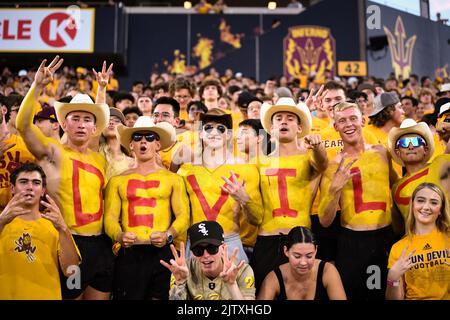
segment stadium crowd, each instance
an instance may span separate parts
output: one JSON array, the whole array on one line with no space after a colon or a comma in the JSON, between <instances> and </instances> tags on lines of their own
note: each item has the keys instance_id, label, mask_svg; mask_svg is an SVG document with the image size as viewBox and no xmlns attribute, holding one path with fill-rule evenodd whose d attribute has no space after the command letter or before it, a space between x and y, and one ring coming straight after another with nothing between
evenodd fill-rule
<instances>
[{"instance_id":1,"label":"stadium crowd","mask_svg":"<svg viewBox=\"0 0 450 320\"><path fill-rule=\"evenodd\" d=\"M335 77L329 69L321 76L304 75L300 78L274 77L262 83L228 68L222 75L213 68L195 75L151 74L147 80L135 81L130 89L121 87L112 66L105 63L96 70L66 66L58 55L51 61L43 60L39 67L14 73L4 67L0 80L0 164L0 299L300 299L317 300L450 299L450 154L450 78L444 74L418 76L412 73L408 79L365 77Z\"/></svg>"}]
</instances>

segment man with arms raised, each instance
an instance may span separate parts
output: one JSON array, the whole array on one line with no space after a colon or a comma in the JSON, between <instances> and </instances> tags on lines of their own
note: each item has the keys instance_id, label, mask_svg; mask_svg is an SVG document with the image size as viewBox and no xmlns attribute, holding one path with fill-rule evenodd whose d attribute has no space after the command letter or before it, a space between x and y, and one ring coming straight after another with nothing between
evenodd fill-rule
<instances>
[{"instance_id":1,"label":"man with arms raised","mask_svg":"<svg viewBox=\"0 0 450 320\"><path fill-rule=\"evenodd\" d=\"M61 65L63 60L56 56L49 66L45 66L46 60L42 61L37 72L33 83L22 104L16 120L17 128L29 149L38 160L48 177L47 191L55 200L61 209L64 220L68 226L81 253L83 260L81 266L81 289L69 289L62 281L63 298L108 299L112 284L113 256L111 250L111 240L103 232L103 189L105 185L105 177L106 161L102 155L89 149L88 145L93 137L100 134L106 127L110 114L108 104L94 104L89 96L84 94L78 94L68 103L54 103L58 121L67 135L67 140L63 145L53 139L47 138L33 122L39 96L43 89L52 79L55 72Z\"/></svg>"}]
</instances>

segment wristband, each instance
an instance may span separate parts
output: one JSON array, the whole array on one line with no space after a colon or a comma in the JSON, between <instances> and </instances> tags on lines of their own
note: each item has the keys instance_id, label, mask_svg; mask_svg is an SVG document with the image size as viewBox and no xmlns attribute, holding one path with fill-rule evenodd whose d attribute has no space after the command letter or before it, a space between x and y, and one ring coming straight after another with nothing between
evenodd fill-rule
<instances>
[{"instance_id":1,"label":"wristband","mask_svg":"<svg viewBox=\"0 0 450 320\"><path fill-rule=\"evenodd\" d=\"M387 286L390 287L398 287L400 284L400 280L395 280L395 281L393 280L387 279Z\"/></svg>"}]
</instances>

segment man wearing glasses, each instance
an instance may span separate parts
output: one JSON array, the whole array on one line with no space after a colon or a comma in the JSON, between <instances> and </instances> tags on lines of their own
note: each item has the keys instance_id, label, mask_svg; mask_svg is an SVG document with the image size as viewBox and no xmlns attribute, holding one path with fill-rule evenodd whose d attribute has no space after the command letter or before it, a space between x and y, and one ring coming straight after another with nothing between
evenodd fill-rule
<instances>
[{"instance_id":1,"label":"man wearing glasses","mask_svg":"<svg viewBox=\"0 0 450 320\"><path fill-rule=\"evenodd\" d=\"M236 260L238 249L234 249L230 259L227 250L227 246L224 242L223 230L219 223L212 221L202 221L191 226L188 231L190 243L190 249L194 257L186 261L183 245L179 256L173 245L171 245L173 256L169 264L161 259L160 263L172 272L169 296L170 300L255 300L254 276L251 267L243 261Z\"/></svg>"},{"instance_id":2,"label":"man wearing glasses","mask_svg":"<svg viewBox=\"0 0 450 320\"><path fill-rule=\"evenodd\" d=\"M134 152L136 160L136 167L112 178L107 185L105 201L105 231L112 239L120 244L120 248L116 262L113 293L114 299L167 299L170 273L157 262L161 259L166 259L171 255L169 246L176 237L187 230L189 223L189 206L183 180L180 176L167 170L159 164L157 157L158 151L171 145L175 139L175 129L169 124L165 122L154 124L149 116L141 116L132 129L121 125L118 128L121 144L130 151Z\"/></svg>"},{"instance_id":3,"label":"man wearing glasses","mask_svg":"<svg viewBox=\"0 0 450 320\"><path fill-rule=\"evenodd\" d=\"M195 94L195 86L188 80L184 78L178 78L171 83L169 87L169 92L170 96L174 98L178 102L180 106L180 112L179 116L181 120L188 121L188 105L192 100L192 99Z\"/></svg>"},{"instance_id":4,"label":"man wearing glasses","mask_svg":"<svg viewBox=\"0 0 450 320\"><path fill-rule=\"evenodd\" d=\"M190 142L182 143L181 140L181 136L177 136L173 143L166 147L161 149L159 153L163 166L172 172L176 172L182 164L191 160L191 151L188 146ZM180 105L175 99L168 97L162 97L155 101L152 117L155 124L161 123L165 122L171 124L175 129L179 127L180 121L179 115L180 113Z\"/></svg>"},{"instance_id":5,"label":"man wearing glasses","mask_svg":"<svg viewBox=\"0 0 450 320\"><path fill-rule=\"evenodd\" d=\"M394 161L403 167L405 167L406 173L402 178L395 183L392 189L392 195L394 203L392 218L393 225L395 232L403 235L405 231L404 225L409 214L410 198L417 186L424 182L430 182L430 168L428 163L434 152L435 146L432 132L427 124L423 122L416 123L413 119L405 119L399 128L393 127L389 133L388 140L388 149Z\"/></svg>"},{"instance_id":6,"label":"man wearing glasses","mask_svg":"<svg viewBox=\"0 0 450 320\"><path fill-rule=\"evenodd\" d=\"M240 216L244 215L248 222L254 225L258 225L262 216L262 202L259 187L259 174L255 164L247 164L241 159L237 159L233 157L231 140L232 136L232 116L221 109L214 108L199 116L203 126L199 134L199 143L193 163L182 165L178 173L184 178L189 196L191 208L191 222L195 223L205 220L218 222L224 230L225 236L225 242L228 246L230 255L234 248L238 248L237 256L239 260L249 261L245 253L240 236Z\"/></svg>"}]
</instances>

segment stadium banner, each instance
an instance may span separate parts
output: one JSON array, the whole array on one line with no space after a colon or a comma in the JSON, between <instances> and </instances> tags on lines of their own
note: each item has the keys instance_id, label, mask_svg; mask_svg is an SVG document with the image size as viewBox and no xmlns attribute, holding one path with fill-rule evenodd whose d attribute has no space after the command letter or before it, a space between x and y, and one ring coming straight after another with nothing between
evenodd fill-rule
<instances>
[{"instance_id":1,"label":"stadium banner","mask_svg":"<svg viewBox=\"0 0 450 320\"><path fill-rule=\"evenodd\" d=\"M70 6L65 8L51 9L0 9L0 52L51 52L90 53L94 52L95 9L82 9L77 6Z\"/></svg>"}]
</instances>

